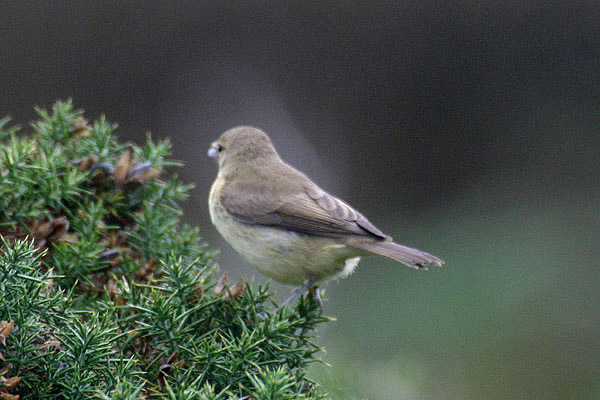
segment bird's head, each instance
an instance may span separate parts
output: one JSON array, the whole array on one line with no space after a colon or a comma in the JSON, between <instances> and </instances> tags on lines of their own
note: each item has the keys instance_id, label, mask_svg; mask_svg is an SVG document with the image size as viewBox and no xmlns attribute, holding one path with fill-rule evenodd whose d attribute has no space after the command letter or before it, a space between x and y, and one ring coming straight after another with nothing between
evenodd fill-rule
<instances>
[{"instance_id":1,"label":"bird's head","mask_svg":"<svg viewBox=\"0 0 600 400\"><path fill-rule=\"evenodd\" d=\"M246 126L241 126L230 129L221 135L218 140L212 143L208 151L209 156L217 159L221 173L233 172L242 169L260 165L274 159L280 159L270 139L263 131L257 128Z\"/></svg>"}]
</instances>

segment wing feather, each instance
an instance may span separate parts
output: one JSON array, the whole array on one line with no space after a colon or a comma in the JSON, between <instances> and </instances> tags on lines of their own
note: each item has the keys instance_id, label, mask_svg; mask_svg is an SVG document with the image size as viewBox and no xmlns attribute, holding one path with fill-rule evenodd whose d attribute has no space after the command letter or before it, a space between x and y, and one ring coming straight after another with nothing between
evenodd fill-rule
<instances>
[{"instance_id":1,"label":"wing feather","mask_svg":"<svg viewBox=\"0 0 600 400\"><path fill-rule=\"evenodd\" d=\"M349 235L367 236L382 239L390 238L382 232L367 220L363 215L341 200L325 192L312 183L299 192L283 194L277 197L270 196L267 191L238 184L234 187L229 188L222 193L221 200L223 205L228 212L241 222L251 224L267 225L309 234L332 237L341 237Z\"/></svg>"}]
</instances>

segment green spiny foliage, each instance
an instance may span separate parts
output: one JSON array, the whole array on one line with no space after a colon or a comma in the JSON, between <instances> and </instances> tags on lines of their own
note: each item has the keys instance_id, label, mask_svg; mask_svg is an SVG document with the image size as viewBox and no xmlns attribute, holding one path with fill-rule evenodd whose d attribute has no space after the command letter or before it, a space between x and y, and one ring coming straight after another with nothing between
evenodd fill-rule
<instances>
[{"instance_id":1,"label":"green spiny foliage","mask_svg":"<svg viewBox=\"0 0 600 400\"><path fill-rule=\"evenodd\" d=\"M287 307L264 318L267 309L274 307L268 287L241 282L229 287L224 276L217 280L211 253L200 240L198 229L180 224L182 202L192 186L183 184L175 176L164 178L164 169L180 165L169 159L169 141L153 142L149 136L143 147L119 142L113 132L117 128L102 117L90 125L69 101L56 103L50 112L38 108L39 120L33 123L33 136L17 136L18 127L8 127L9 118L0 119L0 321L0 398L43 399L241 399L321 399L327 397L305 376L307 365L315 360L319 348L313 341L315 327L326 320L311 299L302 299L294 309Z\"/></svg>"}]
</instances>

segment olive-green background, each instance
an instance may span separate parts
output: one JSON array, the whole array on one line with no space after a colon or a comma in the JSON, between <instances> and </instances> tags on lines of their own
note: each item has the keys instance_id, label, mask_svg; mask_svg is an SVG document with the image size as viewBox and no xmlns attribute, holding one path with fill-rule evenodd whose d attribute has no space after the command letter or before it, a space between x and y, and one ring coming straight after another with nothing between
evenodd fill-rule
<instances>
[{"instance_id":1,"label":"olive-green background","mask_svg":"<svg viewBox=\"0 0 600 400\"><path fill-rule=\"evenodd\" d=\"M338 399L600 399L599 159L600 149L600 7L598 2L438 2L432 1L302 2L254 1L143 1L32 2L0 1L0 115L9 114L23 126L34 117L33 105L50 106L55 99L70 97L93 118L105 112L110 120L119 122L121 138L141 142L146 131L173 140L175 158L185 161L184 180L198 184L186 206L187 221L200 225L205 240L223 250L219 262L233 279L256 275L216 235L208 219L206 197L217 168L205 152L211 141L225 129L240 124L258 125L269 132L283 157L313 177L323 187L347 200L398 241L432 252L448 262L443 269L416 272L382 259L366 259L351 278L327 286L325 312L338 319L320 331L320 341L328 350L321 357L333 366L316 366L310 373ZM290 290L275 284L280 299Z\"/></svg>"}]
</instances>

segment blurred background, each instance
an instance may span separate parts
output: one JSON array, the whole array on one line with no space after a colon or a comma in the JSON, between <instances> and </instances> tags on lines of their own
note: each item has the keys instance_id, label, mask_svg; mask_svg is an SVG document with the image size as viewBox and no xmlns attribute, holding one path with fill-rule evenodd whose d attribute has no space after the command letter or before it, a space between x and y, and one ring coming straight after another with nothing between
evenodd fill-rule
<instances>
[{"instance_id":1,"label":"blurred background","mask_svg":"<svg viewBox=\"0 0 600 400\"><path fill-rule=\"evenodd\" d=\"M223 131L238 124L258 125L269 133L284 159L308 173L323 187L348 201L399 242L424 249L446 260L446 267L418 273L383 259L365 259L352 278L327 285L325 313L338 319L319 331L327 365L315 365L310 374L337 399L600 399L599 199L600 184L600 2L429 1L317 2L259 1L118 1L76 2L56 1L0 1L0 115L10 114L23 127L35 116L33 105L48 107L57 99L70 97L93 119L104 113L119 125L120 138L141 143L146 132L172 139L174 158L185 161L182 178L197 185L185 207L189 222L197 224L212 247L223 249L218 263L233 278L268 280L247 267L216 234L208 219L207 195L217 167L206 155L207 146ZM286 298L289 288L274 284L279 299Z\"/></svg>"}]
</instances>

